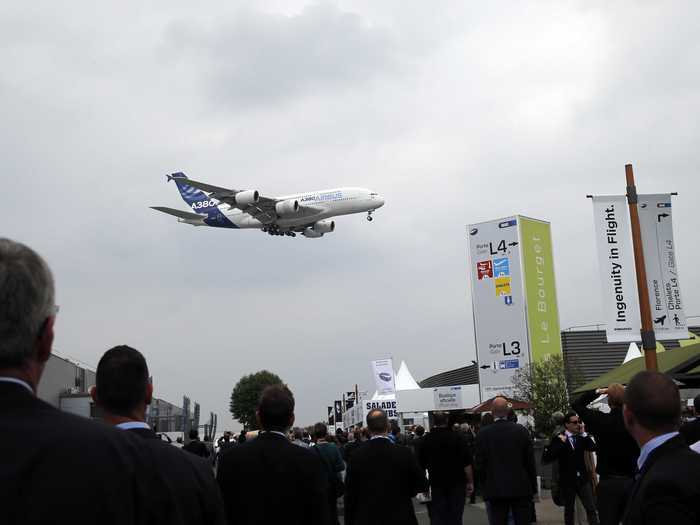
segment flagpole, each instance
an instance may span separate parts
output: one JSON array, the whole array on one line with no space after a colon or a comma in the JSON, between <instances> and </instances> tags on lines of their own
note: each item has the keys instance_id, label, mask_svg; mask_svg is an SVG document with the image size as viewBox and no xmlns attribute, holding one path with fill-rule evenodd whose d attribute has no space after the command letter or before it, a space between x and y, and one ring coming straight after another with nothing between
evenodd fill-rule
<instances>
[{"instance_id":1,"label":"flagpole","mask_svg":"<svg viewBox=\"0 0 700 525\"><path fill-rule=\"evenodd\" d=\"M627 190L627 198L629 206L630 220L632 232L633 247L641 318L641 336L644 353L646 369L650 371L658 371L658 367L656 351L656 340L653 327L646 272L638 210L638 197L635 184L632 165L628 163L625 167Z\"/></svg>"}]
</instances>

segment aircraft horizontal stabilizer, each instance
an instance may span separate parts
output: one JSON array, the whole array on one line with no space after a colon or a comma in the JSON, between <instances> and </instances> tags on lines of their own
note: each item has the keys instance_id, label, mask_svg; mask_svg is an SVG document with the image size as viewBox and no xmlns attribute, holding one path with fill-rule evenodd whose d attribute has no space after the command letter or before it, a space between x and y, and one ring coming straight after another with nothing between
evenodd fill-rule
<instances>
[{"instance_id":1,"label":"aircraft horizontal stabilizer","mask_svg":"<svg viewBox=\"0 0 700 525\"><path fill-rule=\"evenodd\" d=\"M207 216L183 211L167 207L156 207L158 206L150 208L185 220L202 220L208 217Z\"/></svg>"}]
</instances>

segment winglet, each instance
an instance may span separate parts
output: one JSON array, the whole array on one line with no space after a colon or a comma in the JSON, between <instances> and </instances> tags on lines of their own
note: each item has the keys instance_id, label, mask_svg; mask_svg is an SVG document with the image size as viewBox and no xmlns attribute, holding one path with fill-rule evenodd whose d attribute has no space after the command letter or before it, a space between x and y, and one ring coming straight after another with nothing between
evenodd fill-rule
<instances>
[{"instance_id":1,"label":"winglet","mask_svg":"<svg viewBox=\"0 0 700 525\"><path fill-rule=\"evenodd\" d=\"M175 172L177 173L170 174L166 174L166 176L167 182L177 179L187 179L187 177L184 173L180 172Z\"/></svg>"}]
</instances>

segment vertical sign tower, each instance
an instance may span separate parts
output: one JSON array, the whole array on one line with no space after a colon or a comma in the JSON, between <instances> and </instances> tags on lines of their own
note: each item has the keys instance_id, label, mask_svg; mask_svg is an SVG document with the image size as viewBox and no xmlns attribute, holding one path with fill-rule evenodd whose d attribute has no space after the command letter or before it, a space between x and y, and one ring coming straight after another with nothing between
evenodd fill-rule
<instances>
[{"instance_id":1,"label":"vertical sign tower","mask_svg":"<svg viewBox=\"0 0 700 525\"><path fill-rule=\"evenodd\" d=\"M469 226L470 277L481 399L485 400L499 394L513 396L513 376L522 368L549 355L561 353L561 346L550 227L549 223L520 216L513 216Z\"/></svg>"}]
</instances>

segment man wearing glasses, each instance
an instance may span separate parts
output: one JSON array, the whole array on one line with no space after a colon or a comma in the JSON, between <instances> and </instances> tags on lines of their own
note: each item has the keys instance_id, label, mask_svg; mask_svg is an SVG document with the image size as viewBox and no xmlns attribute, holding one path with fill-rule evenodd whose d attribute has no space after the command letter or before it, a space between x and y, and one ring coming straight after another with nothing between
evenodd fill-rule
<instances>
[{"instance_id":1,"label":"man wearing glasses","mask_svg":"<svg viewBox=\"0 0 700 525\"><path fill-rule=\"evenodd\" d=\"M566 413L564 422L565 430L553 438L544 452L543 461L558 460L560 492L565 507L564 516L566 525L574 525L575 498L579 497L586 511L589 525L599 525L592 489L591 473L586 464L585 457L586 451L596 451L596 445L592 438L586 433L581 431L581 420L574 411Z\"/></svg>"}]
</instances>

